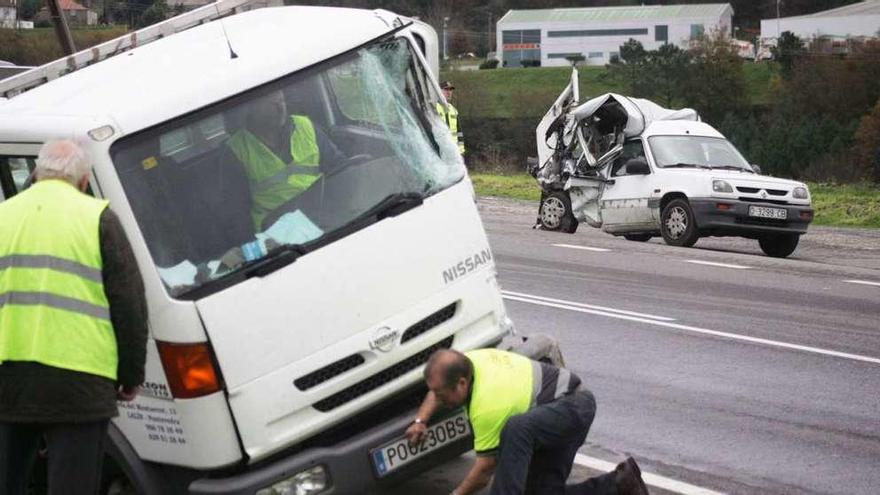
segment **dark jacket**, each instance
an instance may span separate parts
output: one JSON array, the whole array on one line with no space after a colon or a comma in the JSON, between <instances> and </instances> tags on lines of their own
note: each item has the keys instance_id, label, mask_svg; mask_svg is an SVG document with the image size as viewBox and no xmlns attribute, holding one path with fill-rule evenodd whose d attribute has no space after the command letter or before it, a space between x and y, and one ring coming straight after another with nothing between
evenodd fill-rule
<instances>
[{"instance_id":1,"label":"dark jacket","mask_svg":"<svg viewBox=\"0 0 880 495\"><path fill-rule=\"evenodd\" d=\"M129 242L116 215L107 207L100 217L99 235L103 265L102 272L104 288L109 303L112 326L116 335L118 353L117 384L105 377L48 366L33 362L6 362L0 365L0 421L37 423L54 422L82 422L106 419L117 416L116 389L118 385L133 387L143 383L146 351L147 317L143 282Z\"/></svg>"}]
</instances>

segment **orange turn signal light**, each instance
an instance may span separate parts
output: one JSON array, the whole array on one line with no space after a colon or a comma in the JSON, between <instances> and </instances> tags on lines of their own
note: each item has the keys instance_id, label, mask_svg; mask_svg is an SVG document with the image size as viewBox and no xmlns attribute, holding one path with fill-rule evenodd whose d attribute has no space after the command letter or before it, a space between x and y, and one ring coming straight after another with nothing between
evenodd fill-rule
<instances>
[{"instance_id":1,"label":"orange turn signal light","mask_svg":"<svg viewBox=\"0 0 880 495\"><path fill-rule=\"evenodd\" d=\"M157 341L158 350L172 394L175 398L195 398L211 394L221 389L219 377L208 343L184 344L170 343Z\"/></svg>"},{"instance_id":2,"label":"orange turn signal light","mask_svg":"<svg viewBox=\"0 0 880 495\"><path fill-rule=\"evenodd\" d=\"M722 211L727 211L731 210L732 206L730 204L724 203L716 203L716 209Z\"/></svg>"}]
</instances>

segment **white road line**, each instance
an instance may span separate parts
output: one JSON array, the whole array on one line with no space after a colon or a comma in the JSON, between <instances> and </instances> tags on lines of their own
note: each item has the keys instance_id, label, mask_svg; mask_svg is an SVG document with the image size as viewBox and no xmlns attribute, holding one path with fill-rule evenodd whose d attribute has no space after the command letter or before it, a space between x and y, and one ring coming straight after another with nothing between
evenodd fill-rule
<instances>
[{"instance_id":1,"label":"white road line","mask_svg":"<svg viewBox=\"0 0 880 495\"><path fill-rule=\"evenodd\" d=\"M610 249L585 246L574 245L566 244L552 244L553 246L558 247L590 251L599 252L607 252L611 251Z\"/></svg>"},{"instance_id":2,"label":"white road line","mask_svg":"<svg viewBox=\"0 0 880 495\"><path fill-rule=\"evenodd\" d=\"M749 269L752 267L732 264L713 262L697 260L685 260L685 262L702 265L721 267L725 268L738 269Z\"/></svg>"},{"instance_id":3,"label":"white road line","mask_svg":"<svg viewBox=\"0 0 880 495\"><path fill-rule=\"evenodd\" d=\"M562 309L611 317L625 320L645 323L694 333L708 335L757 344L799 351L875 364L880 364L880 358L854 354L766 339L690 326L644 318L582 308L538 300L530 296L526 298L515 296L502 296L506 299Z\"/></svg>"},{"instance_id":4,"label":"white road line","mask_svg":"<svg viewBox=\"0 0 880 495\"><path fill-rule=\"evenodd\" d=\"M876 282L861 280L844 280L844 282L855 284L874 286L880 287L880 282Z\"/></svg>"},{"instance_id":5,"label":"white road line","mask_svg":"<svg viewBox=\"0 0 880 495\"><path fill-rule=\"evenodd\" d=\"M722 493L651 473L642 471L642 480L648 485L681 494L690 495L722 495ZM616 465L610 462L578 453L575 457L574 462L579 465L603 472L608 472L614 470Z\"/></svg>"},{"instance_id":6,"label":"white road line","mask_svg":"<svg viewBox=\"0 0 880 495\"><path fill-rule=\"evenodd\" d=\"M571 301L556 299L545 297L510 291L502 290L503 295L515 296L537 300L563 304L582 308L628 315L664 321L676 321L672 318L618 309L608 307L592 305Z\"/></svg>"}]
</instances>

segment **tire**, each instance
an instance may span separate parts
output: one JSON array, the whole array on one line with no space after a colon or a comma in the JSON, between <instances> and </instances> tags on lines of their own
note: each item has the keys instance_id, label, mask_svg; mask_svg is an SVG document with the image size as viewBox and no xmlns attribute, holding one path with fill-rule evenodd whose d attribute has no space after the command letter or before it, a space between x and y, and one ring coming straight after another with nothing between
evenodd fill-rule
<instances>
[{"instance_id":1,"label":"tire","mask_svg":"<svg viewBox=\"0 0 880 495\"><path fill-rule=\"evenodd\" d=\"M661 234L665 242L670 245L684 247L690 247L694 245L699 238L699 233L693 212L687 200L680 197L669 202L663 210L661 217Z\"/></svg>"},{"instance_id":2,"label":"tire","mask_svg":"<svg viewBox=\"0 0 880 495\"><path fill-rule=\"evenodd\" d=\"M637 242L645 242L651 239L654 235L647 233L641 233L639 234L626 234L622 236L627 240Z\"/></svg>"},{"instance_id":3,"label":"tire","mask_svg":"<svg viewBox=\"0 0 880 495\"><path fill-rule=\"evenodd\" d=\"M775 235L770 235L759 238L759 244L763 252L770 257L785 258L794 252L798 244L800 235L798 234L777 234Z\"/></svg>"},{"instance_id":4,"label":"tire","mask_svg":"<svg viewBox=\"0 0 880 495\"><path fill-rule=\"evenodd\" d=\"M577 230L578 222L574 217L572 212L570 199L568 193L563 191L555 191L544 196L541 203L539 211L539 219L542 229L546 230L573 233Z\"/></svg>"}]
</instances>

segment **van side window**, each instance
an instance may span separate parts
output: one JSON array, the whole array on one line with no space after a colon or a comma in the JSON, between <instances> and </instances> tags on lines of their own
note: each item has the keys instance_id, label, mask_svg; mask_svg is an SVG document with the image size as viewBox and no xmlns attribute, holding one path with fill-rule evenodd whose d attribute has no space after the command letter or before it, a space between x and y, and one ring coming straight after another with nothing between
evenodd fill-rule
<instances>
[{"instance_id":1,"label":"van side window","mask_svg":"<svg viewBox=\"0 0 880 495\"><path fill-rule=\"evenodd\" d=\"M30 185L30 176L35 166L36 157L10 156L0 156L0 187L2 187L3 197L7 199L24 190Z\"/></svg>"},{"instance_id":2,"label":"van side window","mask_svg":"<svg viewBox=\"0 0 880 495\"><path fill-rule=\"evenodd\" d=\"M625 166L626 162L633 158L641 157L645 157L645 152L641 140L637 139L624 143L622 152L615 160L612 167L611 174L612 177L627 175Z\"/></svg>"}]
</instances>

